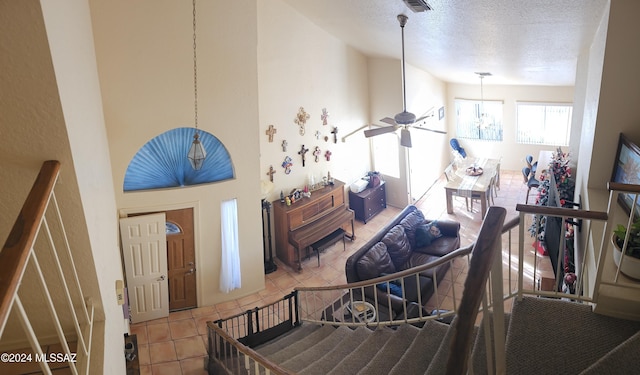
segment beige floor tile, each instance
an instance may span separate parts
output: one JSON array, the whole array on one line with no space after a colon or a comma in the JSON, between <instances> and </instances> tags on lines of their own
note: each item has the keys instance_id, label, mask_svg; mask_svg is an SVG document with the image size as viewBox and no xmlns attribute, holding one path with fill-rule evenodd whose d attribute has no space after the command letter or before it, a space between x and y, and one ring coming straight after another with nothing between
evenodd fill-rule
<instances>
[{"instance_id":1,"label":"beige floor tile","mask_svg":"<svg viewBox=\"0 0 640 375\"><path fill-rule=\"evenodd\" d=\"M172 361L174 362L170 362L152 365L152 375L176 375L182 373L180 362L176 361Z\"/></svg>"},{"instance_id":2,"label":"beige floor tile","mask_svg":"<svg viewBox=\"0 0 640 375\"><path fill-rule=\"evenodd\" d=\"M151 364L151 361L149 351L149 345L147 344L138 344L138 360L140 365L147 365Z\"/></svg>"},{"instance_id":3,"label":"beige floor tile","mask_svg":"<svg viewBox=\"0 0 640 375\"><path fill-rule=\"evenodd\" d=\"M135 324L130 327L130 330L132 335L136 335L137 342L139 345L142 344L147 344L148 342L147 328L146 324Z\"/></svg>"},{"instance_id":4,"label":"beige floor tile","mask_svg":"<svg viewBox=\"0 0 640 375\"><path fill-rule=\"evenodd\" d=\"M151 325L148 325L147 328L148 342L153 343L171 340L171 334L169 328L169 323L165 322L162 322Z\"/></svg>"},{"instance_id":5,"label":"beige floor tile","mask_svg":"<svg viewBox=\"0 0 640 375\"><path fill-rule=\"evenodd\" d=\"M173 321L169 322L169 326L171 333L171 337L175 340L187 337L195 336L198 334L194 319L185 319L183 320Z\"/></svg>"},{"instance_id":6,"label":"beige floor tile","mask_svg":"<svg viewBox=\"0 0 640 375\"><path fill-rule=\"evenodd\" d=\"M180 361L182 371L182 375L207 375L207 371L204 369L204 365L205 357L197 357L185 359Z\"/></svg>"},{"instance_id":7,"label":"beige floor tile","mask_svg":"<svg viewBox=\"0 0 640 375\"><path fill-rule=\"evenodd\" d=\"M182 339L174 340L176 353L178 360L195 357L201 357L206 355L206 351L200 336L195 336Z\"/></svg>"},{"instance_id":8,"label":"beige floor tile","mask_svg":"<svg viewBox=\"0 0 640 375\"><path fill-rule=\"evenodd\" d=\"M191 310L182 310L184 311L180 311L172 312L170 313L168 319L169 322L179 320L187 319L192 318L192 314Z\"/></svg>"},{"instance_id":9,"label":"beige floor tile","mask_svg":"<svg viewBox=\"0 0 640 375\"><path fill-rule=\"evenodd\" d=\"M165 362L176 361L177 359L174 342L172 341L164 341L166 342L154 343L149 344L149 351L151 364L163 363Z\"/></svg>"}]
</instances>

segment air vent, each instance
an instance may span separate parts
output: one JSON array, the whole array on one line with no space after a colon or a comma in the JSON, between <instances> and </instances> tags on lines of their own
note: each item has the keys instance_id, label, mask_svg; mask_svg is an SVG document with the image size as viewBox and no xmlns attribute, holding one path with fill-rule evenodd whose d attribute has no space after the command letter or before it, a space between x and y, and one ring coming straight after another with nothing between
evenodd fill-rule
<instances>
[{"instance_id":1,"label":"air vent","mask_svg":"<svg viewBox=\"0 0 640 375\"><path fill-rule=\"evenodd\" d=\"M432 10L432 7L424 0L403 0L406 5L414 12L422 12Z\"/></svg>"}]
</instances>

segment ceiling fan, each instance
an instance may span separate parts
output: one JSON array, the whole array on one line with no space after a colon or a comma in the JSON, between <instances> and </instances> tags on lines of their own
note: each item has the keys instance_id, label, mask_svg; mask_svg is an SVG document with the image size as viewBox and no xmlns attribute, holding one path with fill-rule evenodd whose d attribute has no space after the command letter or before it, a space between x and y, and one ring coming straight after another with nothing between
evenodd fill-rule
<instances>
[{"instance_id":1,"label":"ceiling fan","mask_svg":"<svg viewBox=\"0 0 640 375\"><path fill-rule=\"evenodd\" d=\"M408 112L406 109L406 93L405 70L404 43L404 27L407 23L408 17L403 14L399 14L397 18L400 24L402 39L402 79L403 101L403 111L395 115L394 118L386 117L380 120L380 121L391 125L363 131L366 137L370 137L382 134L393 132L399 128L401 129L401 135L400 142L402 146L408 147L412 147L411 138L409 127L413 127L417 129L425 130L435 132L435 133L446 134L446 132L438 130L415 126L416 123L423 120L428 117L433 116L432 114L418 118L412 113Z\"/></svg>"}]
</instances>

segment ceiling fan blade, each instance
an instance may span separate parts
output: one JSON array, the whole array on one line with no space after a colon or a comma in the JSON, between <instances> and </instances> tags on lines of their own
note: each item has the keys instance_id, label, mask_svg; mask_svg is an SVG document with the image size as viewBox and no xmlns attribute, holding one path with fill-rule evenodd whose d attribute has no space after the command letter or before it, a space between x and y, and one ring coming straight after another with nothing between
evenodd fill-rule
<instances>
[{"instance_id":1,"label":"ceiling fan blade","mask_svg":"<svg viewBox=\"0 0 640 375\"><path fill-rule=\"evenodd\" d=\"M395 131L397 127L395 126L385 126L387 127L383 127L365 130L364 133L365 137L370 137L383 134L388 133Z\"/></svg>"},{"instance_id":2,"label":"ceiling fan blade","mask_svg":"<svg viewBox=\"0 0 640 375\"><path fill-rule=\"evenodd\" d=\"M416 129L428 131L441 134L447 134L446 131L439 130L422 127L418 126L415 126L412 128Z\"/></svg>"},{"instance_id":3,"label":"ceiling fan blade","mask_svg":"<svg viewBox=\"0 0 640 375\"><path fill-rule=\"evenodd\" d=\"M388 117L386 117L382 119L379 121L392 125L397 125L396 121L392 118Z\"/></svg>"},{"instance_id":4,"label":"ceiling fan blade","mask_svg":"<svg viewBox=\"0 0 640 375\"><path fill-rule=\"evenodd\" d=\"M401 131L400 144L405 147L412 147L410 131L406 128L402 128Z\"/></svg>"},{"instance_id":5,"label":"ceiling fan blade","mask_svg":"<svg viewBox=\"0 0 640 375\"><path fill-rule=\"evenodd\" d=\"M416 119L415 121L416 123L421 121L425 119L433 116L432 114L430 115L426 115Z\"/></svg>"}]
</instances>

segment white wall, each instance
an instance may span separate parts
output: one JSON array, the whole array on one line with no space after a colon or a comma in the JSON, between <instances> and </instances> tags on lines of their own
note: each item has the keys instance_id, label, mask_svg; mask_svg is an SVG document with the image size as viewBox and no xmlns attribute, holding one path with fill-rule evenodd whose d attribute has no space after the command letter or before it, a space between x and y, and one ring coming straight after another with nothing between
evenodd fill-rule
<instances>
[{"instance_id":1,"label":"white wall","mask_svg":"<svg viewBox=\"0 0 640 375\"><path fill-rule=\"evenodd\" d=\"M341 138L368 123L368 101L367 62L364 56L315 25L280 0L260 0L258 4L258 38L259 114L258 134L260 146L260 180L268 180L267 172L272 165L276 172L273 177L274 188L268 200L278 199L282 190L285 195L294 188L301 188L308 183L311 175L317 181L329 172L334 177L348 184L363 176L370 168L368 143L361 131L350 136L343 143ZM311 116L306 123L304 136L300 134L298 126L294 122L300 106ZM291 174L285 174L282 164L287 155L294 161ZM272 142L268 142L266 131L270 124L277 130ZM323 107L329 111L328 125L322 125L321 116ZM308 150L304 168L299 152L303 144ZM322 151L317 163L312 154L316 146ZM338 142L334 144L334 136L330 133L334 127L338 127ZM283 139L288 143L287 151L283 151L282 145ZM324 156L328 149L331 153L330 161L326 160ZM315 132L320 132L320 139L316 138Z\"/></svg>"},{"instance_id":2,"label":"white wall","mask_svg":"<svg viewBox=\"0 0 640 375\"><path fill-rule=\"evenodd\" d=\"M486 78L484 82L484 100L503 100L503 142L498 142L463 139L458 140L469 156L492 158L503 158L501 168L507 170L519 170L525 166L524 156L530 154L536 158L540 150L554 150L556 146L523 145L516 143L516 101L564 102L569 103L573 102L573 87L525 86L490 85L490 78ZM448 84L446 115L448 119L447 123L451 138L456 137L455 98L481 100L479 81L477 85ZM563 151L570 151L568 147L563 147Z\"/></svg>"},{"instance_id":3,"label":"white wall","mask_svg":"<svg viewBox=\"0 0 640 375\"><path fill-rule=\"evenodd\" d=\"M97 321L104 322L104 345L95 345L92 359L97 363L102 363L102 368L92 368L105 374L121 372L125 363L122 355L123 335L125 329L122 307L116 303L115 280L123 280L117 236L116 209L108 147L104 123L91 26L89 6L87 0L68 0L63 2L41 2L59 93L70 145L86 226L89 238L92 259L76 257L76 265L82 268L81 275L90 269L93 277L81 276L84 285L92 285L86 281L97 278L101 299L95 301L98 307Z\"/></svg>"},{"instance_id":4,"label":"white wall","mask_svg":"<svg viewBox=\"0 0 640 375\"><path fill-rule=\"evenodd\" d=\"M192 2L183 1L112 1L90 0L98 65L113 172L113 184L119 209L142 212L176 207L193 206L196 210L195 237L198 298L198 306L210 305L257 292L264 287L264 274L262 257L260 201L259 136L257 60L257 19L256 0L202 2L197 2L198 107L199 127L217 137L229 151L235 169L235 180L184 188L139 192L123 193L124 174L132 157L150 139L170 129L194 125ZM238 198L238 211L242 283L242 288L225 295L219 291L221 246L220 202L234 198Z\"/></svg>"},{"instance_id":5,"label":"white wall","mask_svg":"<svg viewBox=\"0 0 640 375\"><path fill-rule=\"evenodd\" d=\"M413 129L411 132L414 145L410 150L399 145L399 130L391 135L377 136L374 163L376 158L397 158L399 162L399 173L397 177L385 175L388 205L403 207L419 197L439 177L448 161L446 154L448 139L445 135ZM370 102L370 117L373 124L388 126L378 120L386 117L393 117L403 109L401 60L371 57L368 61L369 70ZM445 104L446 85L441 81L430 74L410 65L406 65L406 85L407 110L419 117L426 115L433 111L436 116L425 121L424 127L446 130L446 116L442 121L438 119L438 109ZM413 178L407 174L410 168Z\"/></svg>"}]
</instances>

